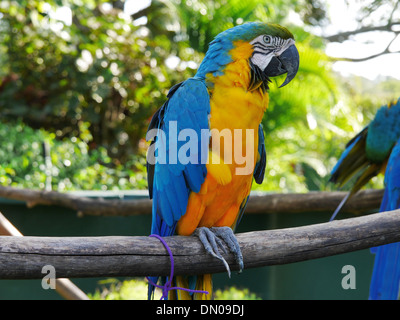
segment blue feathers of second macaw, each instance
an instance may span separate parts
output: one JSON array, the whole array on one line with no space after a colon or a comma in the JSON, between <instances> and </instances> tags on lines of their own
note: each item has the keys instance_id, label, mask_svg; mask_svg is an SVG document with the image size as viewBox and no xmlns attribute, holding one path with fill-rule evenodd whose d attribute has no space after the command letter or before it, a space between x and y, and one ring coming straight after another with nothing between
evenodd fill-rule
<instances>
[{"instance_id":1,"label":"blue feathers of second macaw","mask_svg":"<svg viewBox=\"0 0 400 320\"><path fill-rule=\"evenodd\" d=\"M382 206L381 211L394 210L400 208L400 137L396 144L391 153L387 166L385 176L385 189L390 194L387 198L385 202L382 202Z\"/></svg>"},{"instance_id":2,"label":"blue feathers of second macaw","mask_svg":"<svg viewBox=\"0 0 400 320\"><path fill-rule=\"evenodd\" d=\"M372 131L375 137L370 139L369 144L367 139L367 146L370 150L370 156L380 159L385 158L390 151L390 155L385 174L385 190L380 209L381 212L394 210L400 208L400 106L400 98L396 104L391 105L391 107L382 107L378 112L373 122ZM376 300L397 300L399 297L400 281L400 242L383 245L371 249L371 252L375 254L375 259L373 272L371 280L369 299Z\"/></svg>"},{"instance_id":3,"label":"blue feathers of second macaw","mask_svg":"<svg viewBox=\"0 0 400 320\"><path fill-rule=\"evenodd\" d=\"M339 159L334 167L331 172L331 175L334 175L340 168L343 162L347 157L352 150L353 150L354 146L358 143L361 138L362 140L362 133L368 128L366 127L350 141L347 144L345 150L341 155Z\"/></svg>"},{"instance_id":4,"label":"blue feathers of second macaw","mask_svg":"<svg viewBox=\"0 0 400 320\"><path fill-rule=\"evenodd\" d=\"M368 159L378 163L384 161L388 156L390 152L400 135L400 98L396 104L392 104L390 107L384 106L379 109L374 119L369 125L366 146L366 152Z\"/></svg>"},{"instance_id":5,"label":"blue feathers of second macaw","mask_svg":"<svg viewBox=\"0 0 400 320\"><path fill-rule=\"evenodd\" d=\"M375 253L375 262L370 287L370 292L369 299L376 300L396 300L399 298L400 278L400 242L383 245L371 249L371 253ZM381 206L380 211L388 211L398 209L400 208L400 138L392 151L389 159L385 175L385 190Z\"/></svg>"},{"instance_id":6,"label":"blue feathers of second macaw","mask_svg":"<svg viewBox=\"0 0 400 320\"><path fill-rule=\"evenodd\" d=\"M345 183L349 175L353 174L359 170L364 170L361 177L365 176L361 184L357 184L359 180L356 181L357 188L352 190L356 191L373 176L377 174L384 166L387 159L388 161L385 174L385 190L381 205L380 211L388 211L400 208L400 98L397 102L380 108L372 122L367 126L348 143L345 150L332 171L332 181L336 182ZM397 299L399 294L400 282L400 242L372 248L371 252L376 254L375 261L370 287L369 299ZM346 197L335 212L331 219L332 220L348 198ZM369 168L373 169L368 173ZM366 177L363 173L367 173Z\"/></svg>"}]
</instances>

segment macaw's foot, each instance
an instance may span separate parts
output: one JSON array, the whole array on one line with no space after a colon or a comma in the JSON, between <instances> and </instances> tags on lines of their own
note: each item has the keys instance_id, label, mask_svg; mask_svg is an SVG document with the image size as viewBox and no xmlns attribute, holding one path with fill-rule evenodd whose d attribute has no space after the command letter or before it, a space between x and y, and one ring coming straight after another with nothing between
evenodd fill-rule
<instances>
[{"instance_id":1,"label":"macaw's foot","mask_svg":"<svg viewBox=\"0 0 400 320\"><path fill-rule=\"evenodd\" d=\"M220 249L225 253L227 253L223 244L223 241L227 245L230 251L235 255L236 261L240 266L239 273L243 271L244 266L242 254L237 240L234 234L232 229L228 227L214 227L210 228L204 227L200 227L195 230L194 235L198 236L200 240L203 244L206 250L210 254L223 262L230 278L231 271L228 264L221 254Z\"/></svg>"}]
</instances>

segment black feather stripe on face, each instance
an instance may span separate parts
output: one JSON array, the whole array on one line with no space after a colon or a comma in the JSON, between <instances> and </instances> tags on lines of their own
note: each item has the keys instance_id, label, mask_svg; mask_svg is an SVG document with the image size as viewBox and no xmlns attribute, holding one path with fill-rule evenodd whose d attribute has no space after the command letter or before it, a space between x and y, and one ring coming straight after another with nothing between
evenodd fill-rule
<instances>
[{"instance_id":1,"label":"black feather stripe on face","mask_svg":"<svg viewBox=\"0 0 400 320\"><path fill-rule=\"evenodd\" d=\"M268 83L272 81L262 72L258 66L254 64L251 60L249 60L250 70L250 81L248 89L248 91L252 91L260 87L263 93L267 92L269 88Z\"/></svg>"}]
</instances>

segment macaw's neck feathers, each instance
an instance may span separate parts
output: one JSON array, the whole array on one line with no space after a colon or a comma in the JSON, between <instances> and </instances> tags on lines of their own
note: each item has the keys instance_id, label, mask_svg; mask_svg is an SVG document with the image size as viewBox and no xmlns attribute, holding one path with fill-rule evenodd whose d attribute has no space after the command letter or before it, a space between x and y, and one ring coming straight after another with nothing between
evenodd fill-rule
<instances>
[{"instance_id":1,"label":"macaw's neck feathers","mask_svg":"<svg viewBox=\"0 0 400 320\"><path fill-rule=\"evenodd\" d=\"M239 41L234 43L218 37L214 41L210 43L210 47L204 59L197 72L196 77L205 78L208 88L212 89L215 81L215 78L224 75L228 64L239 60L245 60L249 71L249 81L247 89L249 91L253 91L260 88L264 94L269 89L268 84L270 80L261 69L250 60L253 52L252 46ZM241 45L243 49L236 47Z\"/></svg>"},{"instance_id":2,"label":"macaw's neck feathers","mask_svg":"<svg viewBox=\"0 0 400 320\"><path fill-rule=\"evenodd\" d=\"M272 81L266 76L264 72L261 71L259 67L254 64L250 61L250 81L248 89L248 91L252 91L260 87L263 93L267 91L268 91L269 88L268 83Z\"/></svg>"},{"instance_id":3,"label":"macaw's neck feathers","mask_svg":"<svg viewBox=\"0 0 400 320\"><path fill-rule=\"evenodd\" d=\"M233 60L229 52L233 47L233 43L227 39L218 37L211 42L208 50L205 57L202 62L195 76L205 79L207 74L211 74L215 77L223 74L223 70L227 64L233 61Z\"/></svg>"}]
</instances>

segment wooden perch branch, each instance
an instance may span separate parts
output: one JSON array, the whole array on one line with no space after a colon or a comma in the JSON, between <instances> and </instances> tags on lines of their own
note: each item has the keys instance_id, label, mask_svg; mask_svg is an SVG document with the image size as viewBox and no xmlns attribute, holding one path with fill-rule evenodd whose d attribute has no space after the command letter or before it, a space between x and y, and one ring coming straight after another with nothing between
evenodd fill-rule
<instances>
[{"instance_id":1,"label":"wooden perch branch","mask_svg":"<svg viewBox=\"0 0 400 320\"><path fill-rule=\"evenodd\" d=\"M151 213L151 200L147 199L129 200L114 200L96 199L51 191L39 191L27 189L19 189L10 187L0 186L0 197L23 201L27 203L28 207L32 207L36 205L55 205L70 208L86 215L107 216L120 215L125 216ZM333 212L347 193L345 192L310 192L305 194L275 194L255 193L251 195L246 209L246 213L276 213L291 212L295 213L308 212ZM379 207L383 194L383 190L365 190L358 193L350 199L343 209L343 211L356 213L375 210Z\"/></svg>"},{"instance_id":2,"label":"wooden perch branch","mask_svg":"<svg viewBox=\"0 0 400 320\"><path fill-rule=\"evenodd\" d=\"M157 238L142 237L68 237L64 238L50 237L0 237L0 279L43 278L41 271L44 265L51 265L55 267L57 277L99 277L124 276L169 275L170 261L166 250ZM289 263L318 258L354 251L384 244L400 241L400 209L390 212L380 213L354 218L294 228L242 233L237 236L243 254L245 268L250 268ZM222 263L206 253L200 241L195 237L174 236L165 238L174 255L176 275L189 274L216 273L225 271ZM230 253L225 256L232 270L237 270L234 258Z\"/></svg>"},{"instance_id":3,"label":"wooden perch branch","mask_svg":"<svg viewBox=\"0 0 400 320\"><path fill-rule=\"evenodd\" d=\"M33 207L37 205L52 205L66 207L77 211L82 214L99 216L128 215L151 213L151 200L147 199L129 200L106 200L102 198L96 199L52 191L21 189L10 187L0 186L0 197L27 202L28 207Z\"/></svg>"},{"instance_id":4,"label":"wooden perch branch","mask_svg":"<svg viewBox=\"0 0 400 320\"><path fill-rule=\"evenodd\" d=\"M315 212L333 212L347 194L347 192L311 192L302 194L301 193L275 194L257 194L251 195L246 209L246 213L292 213ZM384 190L362 190L349 199L342 211L354 213L358 213L375 210L379 208L383 195Z\"/></svg>"},{"instance_id":5,"label":"wooden perch branch","mask_svg":"<svg viewBox=\"0 0 400 320\"><path fill-rule=\"evenodd\" d=\"M68 300L89 300L88 296L73 283L69 279L63 278L57 278L56 281L56 291L64 298ZM8 219L6 219L4 215L0 211L0 235L4 235L16 237L23 237L22 233L13 225L11 223Z\"/></svg>"}]
</instances>

